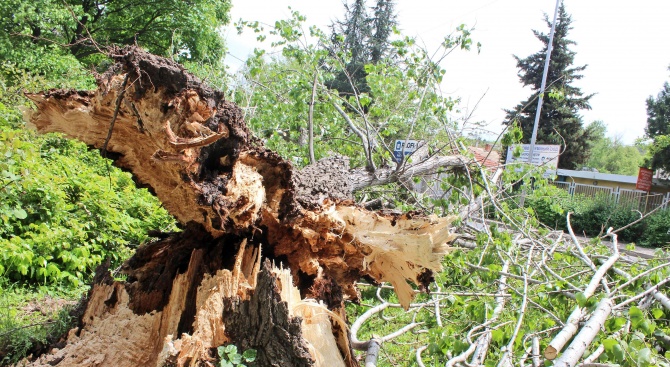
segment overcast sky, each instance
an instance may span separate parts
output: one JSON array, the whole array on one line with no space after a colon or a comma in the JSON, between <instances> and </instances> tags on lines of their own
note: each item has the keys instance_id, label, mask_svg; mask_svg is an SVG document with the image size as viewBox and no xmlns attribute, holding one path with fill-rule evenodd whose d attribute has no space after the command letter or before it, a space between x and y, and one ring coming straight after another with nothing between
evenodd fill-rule
<instances>
[{"instance_id":1,"label":"overcast sky","mask_svg":"<svg viewBox=\"0 0 670 367\"><path fill-rule=\"evenodd\" d=\"M572 49L576 52L575 65L589 64L577 85L585 93L597 93L591 100L592 111L582 111L585 124L595 120L603 120L608 127L608 135L621 137L625 143L633 143L636 138L643 136L646 123L646 99L651 95L657 95L665 81L670 80L670 20L670 0L613 1L609 0L564 0L564 4L573 21L569 38L577 43ZM531 94L530 90L522 88L517 75L518 70L512 54L525 57L540 50L542 44L534 36L531 29L549 33L542 16L545 12L552 18L556 0L396 0L398 20L404 35L415 36L431 50L435 50L445 35L450 33L461 23L474 27L473 40L482 44L481 52L454 52L442 63L447 72L442 88L443 93L462 98L462 109L472 109L479 99L486 94L471 117L477 121L485 121L491 131L500 131L504 115L503 108L512 108ZM271 24L276 20L289 18L289 6L307 17L307 24L326 29L333 19L343 17L344 8L341 0L233 0L232 20L256 20ZM231 56L226 59L234 72L241 63L235 58L244 59L255 48L254 35L249 32L239 36L232 26L225 32Z\"/></svg>"}]
</instances>

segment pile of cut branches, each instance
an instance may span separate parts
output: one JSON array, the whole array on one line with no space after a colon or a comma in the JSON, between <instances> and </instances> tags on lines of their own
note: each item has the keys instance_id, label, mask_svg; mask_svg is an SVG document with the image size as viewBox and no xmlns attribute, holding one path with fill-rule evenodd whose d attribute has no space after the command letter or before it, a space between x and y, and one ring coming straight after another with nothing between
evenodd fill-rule
<instances>
[{"instance_id":1,"label":"pile of cut branches","mask_svg":"<svg viewBox=\"0 0 670 367\"><path fill-rule=\"evenodd\" d=\"M439 275L430 295L419 297L407 314L391 310L398 307L387 285L376 286L370 285L362 307L351 307L350 311L359 314L351 330L356 341L359 334L377 343L383 343L379 365L394 365L397 360L411 357L420 366L615 366L669 366L666 353L670 347L670 302L663 288L670 280L670 262L666 253L658 249L654 258L642 258L635 251L619 250L616 233L608 232L608 241L579 239L573 234L535 230L507 215L508 223L474 221L462 228L460 242L464 249L447 255L444 272Z\"/></svg>"}]
</instances>

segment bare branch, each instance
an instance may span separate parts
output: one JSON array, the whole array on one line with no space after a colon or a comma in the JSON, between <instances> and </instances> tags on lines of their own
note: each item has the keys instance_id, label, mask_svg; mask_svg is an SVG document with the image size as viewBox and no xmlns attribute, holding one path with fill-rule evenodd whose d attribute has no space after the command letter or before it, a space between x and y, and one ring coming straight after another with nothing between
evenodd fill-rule
<instances>
[{"instance_id":1,"label":"bare branch","mask_svg":"<svg viewBox=\"0 0 670 367\"><path fill-rule=\"evenodd\" d=\"M314 152L314 134L313 127L314 123L313 119L315 99L317 86L318 77L318 73L315 71L314 76L311 98L309 106L308 122L308 126L309 152L310 164L314 164L316 162Z\"/></svg>"},{"instance_id":2,"label":"bare branch","mask_svg":"<svg viewBox=\"0 0 670 367\"><path fill-rule=\"evenodd\" d=\"M366 170L373 172L376 170L373 160L367 135L365 134L357 127L346 113L339 105L336 101L333 101L332 104L338 112L343 118L347 123L353 132L360 138L362 142L367 164Z\"/></svg>"},{"instance_id":3,"label":"bare branch","mask_svg":"<svg viewBox=\"0 0 670 367\"><path fill-rule=\"evenodd\" d=\"M415 176L431 174L436 172L441 168L462 167L468 164L469 160L463 156L457 155L452 156L434 156L424 161L409 166L398 172L391 168L382 168L372 171L364 169L354 169L350 171L350 180L353 192L372 186L381 185L408 180Z\"/></svg>"},{"instance_id":4,"label":"bare branch","mask_svg":"<svg viewBox=\"0 0 670 367\"><path fill-rule=\"evenodd\" d=\"M588 321L563 354L554 362L553 366L558 367L568 367L575 366L584 353L586 349L591 343L604 324L607 318L612 311L613 307L613 301L609 298L603 298L599 303L596 309Z\"/></svg>"}]
</instances>

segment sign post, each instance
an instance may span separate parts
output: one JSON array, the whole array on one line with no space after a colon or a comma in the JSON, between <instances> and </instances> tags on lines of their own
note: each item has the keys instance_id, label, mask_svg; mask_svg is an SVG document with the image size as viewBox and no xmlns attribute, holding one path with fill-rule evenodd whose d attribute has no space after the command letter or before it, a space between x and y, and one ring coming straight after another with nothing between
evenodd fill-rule
<instances>
[{"instance_id":1,"label":"sign post","mask_svg":"<svg viewBox=\"0 0 670 367\"><path fill-rule=\"evenodd\" d=\"M394 156L397 162L401 162L405 156L409 155L415 152L419 147L423 145L423 140L396 140L394 147Z\"/></svg>"},{"instance_id":2,"label":"sign post","mask_svg":"<svg viewBox=\"0 0 670 367\"><path fill-rule=\"evenodd\" d=\"M640 167L636 184L636 189L647 192L651 190L652 183L653 171L644 167Z\"/></svg>"},{"instance_id":3,"label":"sign post","mask_svg":"<svg viewBox=\"0 0 670 367\"><path fill-rule=\"evenodd\" d=\"M560 145L535 145L532 154L532 160L530 156L530 144L522 144L523 152L519 157L513 157L513 152L516 146L510 146L507 153L506 164L519 163L529 163L533 165L545 167L548 170L544 173L544 177L548 177L555 173L557 168L560 150Z\"/></svg>"}]
</instances>

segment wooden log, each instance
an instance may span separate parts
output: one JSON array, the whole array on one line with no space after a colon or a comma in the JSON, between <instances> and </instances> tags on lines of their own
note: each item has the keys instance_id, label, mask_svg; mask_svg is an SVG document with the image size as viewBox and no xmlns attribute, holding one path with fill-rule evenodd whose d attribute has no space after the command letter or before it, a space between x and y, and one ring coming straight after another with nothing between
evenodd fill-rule
<instances>
[{"instance_id":1,"label":"wooden log","mask_svg":"<svg viewBox=\"0 0 670 367\"><path fill-rule=\"evenodd\" d=\"M604 325L604 323L611 313L613 306L612 300L608 298L603 298L599 303L589 319L565 351L559 358L555 360L553 366L558 367L571 367L576 366L578 361L583 355L587 348Z\"/></svg>"}]
</instances>

